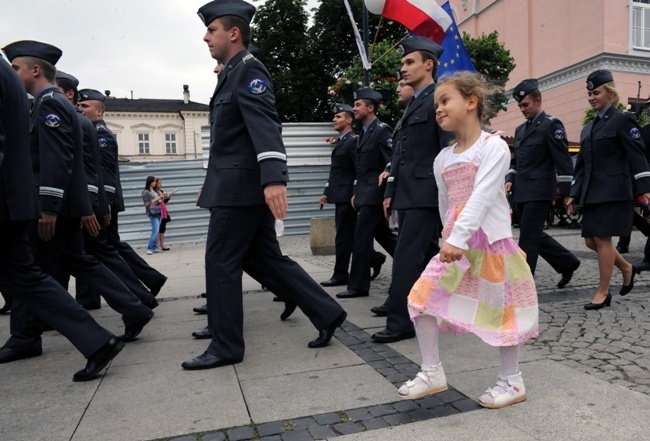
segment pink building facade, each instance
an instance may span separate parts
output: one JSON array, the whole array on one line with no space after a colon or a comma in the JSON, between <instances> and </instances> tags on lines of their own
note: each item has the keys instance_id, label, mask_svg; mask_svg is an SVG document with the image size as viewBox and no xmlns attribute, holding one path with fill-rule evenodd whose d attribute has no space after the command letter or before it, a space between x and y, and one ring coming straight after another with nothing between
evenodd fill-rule
<instances>
[{"instance_id":1,"label":"pink building facade","mask_svg":"<svg viewBox=\"0 0 650 441\"><path fill-rule=\"evenodd\" d=\"M593 70L604 69L612 71L622 104L635 104L640 80L641 84L641 104L646 103L650 96L650 0L450 0L459 29L475 37L498 30L500 40L511 53L516 65L506 86L506 92L512 96L512 89L525 78L538 78L545 111L563 121L570 141L578 142L585 110L589 108L587 101L586 78ZM492 121L492 127L504 131L506 135L513 136L515 128L525 121L512 97L505 112L501 112Z\"/></svg>"}]
</instances>

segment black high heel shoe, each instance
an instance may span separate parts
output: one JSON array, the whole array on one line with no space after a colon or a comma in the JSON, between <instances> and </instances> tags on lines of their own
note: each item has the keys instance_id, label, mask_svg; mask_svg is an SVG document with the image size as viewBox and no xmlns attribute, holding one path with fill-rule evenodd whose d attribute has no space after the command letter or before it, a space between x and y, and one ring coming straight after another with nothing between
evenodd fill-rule
<instances>
[{"instance_id":1,"label":"black high heel shoe","mask_svg":"<svg viewBox=\"0 0 650 441\"><path fill-rule=\"evenodd\" d=\"M622 296L624 296L630 292L634 287L634 281L635 275L640 273L640 270L638 269L633 265L632 266L632 276L629 284L627 285L623 285L618 293Z\"/></svg>"},{"instance_id":2,"label":"black high heel shoe","mask_svg":"<svg viewBox=\"0 0 650 441\"><path fill-rule=\"evenodd\" d=\"M608 294L603 302L599 303L591 303L591 302L585 305L584 304L584 309L587 310L597 310L602 308L606 306L609 307L611 303L612 295L611 297L611 292L608 292Z\"/></svg>"}]
</instances>

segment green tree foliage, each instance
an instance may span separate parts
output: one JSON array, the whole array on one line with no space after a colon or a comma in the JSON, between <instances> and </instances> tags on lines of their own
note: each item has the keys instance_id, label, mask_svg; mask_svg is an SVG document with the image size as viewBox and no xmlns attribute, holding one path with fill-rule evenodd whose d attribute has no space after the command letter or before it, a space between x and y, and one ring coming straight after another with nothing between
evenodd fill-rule
<instances>
[{"instance_id":1,"label":"green tree foliage","mask_svg":"<svg viewBox=\"0 0 650 441\"><path fill-rule=\"evenodd\" d=\"M308 15L305 9L306 0L269 0L255 12L253 27L253 42L261 51L258 57L265 65L271 74L276 101L277 110L282 121L304 121L305 115L311 113L309 108L312 104L305 97L312 70L305 61L307 57L308 49L307 43L304 37L307 32Z\"/></svg>"},{"instance_id":2,"label":"green tree foliage","mask_svg":"<svg viewBox=\"0 0 650 441\"><path fill-rule=\"evenodd\" d=\"M585 111L585 117L583 118L582 125L584 127L591 121L595 118L596 112L594 108L590 108ZM638 122L640 127L643 127L648 124L648 121L645 113L642 111L638 117ZM625 106L623 103L619 103L617 108L621 110L629 111L631 107L630 105Z\"/></svg>"},{"instance_id":3,"label":"green tree foliage","mask_svg":"<svg viewBox=\"0 0 650 441\"><path fill-rule=\"evenodd\" d=\"M476 69L479 73L483 74L492 87L493 91L488 99L490 110L486 116L488 121L495 116L501 110L507 110L508 96L504 93L504 88L512 71L516 66L514 59L510 54L510 51L506 49L503 43L498 41L498 31L494 31L488 35L482 34L479 38L474 38L464 32L463 35L463 42L470 58Z\"/></svg>"}]
</instances>

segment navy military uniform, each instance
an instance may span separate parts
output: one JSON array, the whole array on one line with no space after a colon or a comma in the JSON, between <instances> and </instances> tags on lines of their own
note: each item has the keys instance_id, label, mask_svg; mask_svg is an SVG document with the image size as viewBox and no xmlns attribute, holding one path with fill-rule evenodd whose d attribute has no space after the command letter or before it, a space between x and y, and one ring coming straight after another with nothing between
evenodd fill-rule
<instances>
[{"instance_id":1,"label":"navy military uniform","mask_svg":"<svg viewBox=\"0 0 650 441\"><path fill-rule=\"evenodd\" d=\"M385 197L392 199L392 208L397 210L400 225L393 263L392 280L385 306L388 313L385 331L373 335L373 339L384 341L381 337L388 337L390 342L395 335L413 336L414 327L408 312L407 301L408 294L431 258L439 252L438 240L440 236L440 214L438 208L438 193L433 170L433 163L440 150L448 145L451 136L440 128L436 122L433 98L435 86L431 77L431 82L416 92L395 129L393 139L395 146L391 162L390 173L386 187ZM403 41L398 50L404 55L417 51L427 51L439 59L443 49L430 39L423 37L413 37Z\"/></svg>"},{"instance_id":2,"label":"navy military uniform","mask_svg":"<svg viewBox=\"0 0 650 441\"><path fill-rule=\"evenodd\" d=\"M347 298L365 296L369 296L370 280L370 268L372 263L373 247L373 237L392 257L396 243L396 236L390 229L384 216L382 206L385 184L378 185L380 175L390 161L393 149L392 128L388 125L375 118L363 129L356 146L356 179L354 183L354 206L357 211L357 222L354 235L353 252L348 289L336 295L340 298ZM355 100L364 99L371 100L377 110L382 97L379 93L370 88L365 88L355 91Z\"/></svg>"},{"instance_id":3,"label":"navy military uniform","mask_svg":"<svg viewBox=\"0 0 650 441\"><path fill-rule=\"evenodd\" d=\"M519 245L526 254L526 259L534 275L539 255L548 262L555 271L569 279L581 263L575 256L552 237L543 231L544 223L552 203L558 195L568 197L573 176L573 163L568 151L568 144L564 127L560 120L543 112L521 125L515 130L514 151L514 158L506 177L506 182L512 182L512 201L516 203L520 229ZM530 79L522 82L514 88L513 95L518 102L539 87L536 80ZM560 281L561 287L567 284Z\"/></svg>"},{"instance_id":4,"label":"navy military uniform","mask_svg":"<svg viewBox=\"0 0 650 441\"><path fill-rule=\"evenodd\" d=\"M52 277L44 274L33 264L27 221L40 218L42 212L54 213L65 222L57 223L55 237L68 235L65 230L72 223L67 220L77 218L75 228L79 228L78 216L87 210L83 203L74 204L70 196L79 190L74 187L85 180L77 181L73 143L81 133L76 128L76 119L71 104L53 87L46 87L37 93L33 90L36 105L29 121L25 90L14 72L4 61L0 60L0 151L0 281L14 295L15 303L11 318L11 337L0 351L0 362L7 362L42 354L40 329L35 329L30 316L38 317L70 340L81 353L89 359L85 369L75 374L74 381L84 381L92 378L120 351L124 344L95 322ZM57 48L39 42L21 41L5 47L4 51L11 60L24 55L39 58L54 65L62 53ZM28 158L31 146L32 161ZM33 170L40 173L34 177ZM81 188L86 191L85 183Z\"/></svg>"},{"instance_id":5,"label":"navy military uniform","mask_svg":"<svg viewBox=\"0 0 650 441\"><path fill-rule=\"evenodd\" d=\"M645 155L639 127L634 114L616 109L612 105L603 114L598 116L582 129L580 141L581 148L577 157L574 180L571 187L571 196L584 206L582 237L607 237L623 235L627 233L632 222L632 212L635 194L642 194L650 192L650 173ZM607 71L596 71L588 76L588 89L592 90L612 80L611 73Z\"/></svg>"},{"instance_id":6,"label":"navy military uniform","mask_svg":"<svg viewBox=\"0 0 650 441\"><path fill-rule=\"evenodd\" d=\"M334 329L344 321L346 314L338 304L296 263L280 252L275 232L273 215L265 202L264 187L268 185L285 184L289 180L286 159L270 76L263 64L244 48L225 63L212 99L211 142L207 173L198 206L211 209L205 258L208 323L212 340L207 350L202 356L182 364L185 369L201 369L236 363L242 360L244 355L242 287L242 263L245 258L254 259L260 266L259 280L276 280L274 286L281 287L285 298L296 303L318 330L326 330L330 339ZM207 27L218 17L233 15L250 22L255 10L254 6L240 0L210 2L199 9L199 16Z\"/></svg>"}]
</instances>

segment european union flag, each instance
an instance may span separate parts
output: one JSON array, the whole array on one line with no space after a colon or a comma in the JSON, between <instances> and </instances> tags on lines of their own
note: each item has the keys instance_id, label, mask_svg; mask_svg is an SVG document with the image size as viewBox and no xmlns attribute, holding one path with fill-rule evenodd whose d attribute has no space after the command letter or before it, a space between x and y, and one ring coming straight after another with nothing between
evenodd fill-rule
<instances>
[{"instance_id":1,"label":"european union flag","mask_svg":"<svg viewBox=\"0 0 650 441\"><path fill-rule=\"evenodd\" d=\"M475 72L476 70L473 65L465 48L460 34L455 23L449 2L448 1L441 6L450 17L452 21L451 25L447 28L445 37L441 44L444 51L439 61L440 63L436 77L439 78L448 73L456 71L466 71Z\"/></svg>"}]
</instances>

